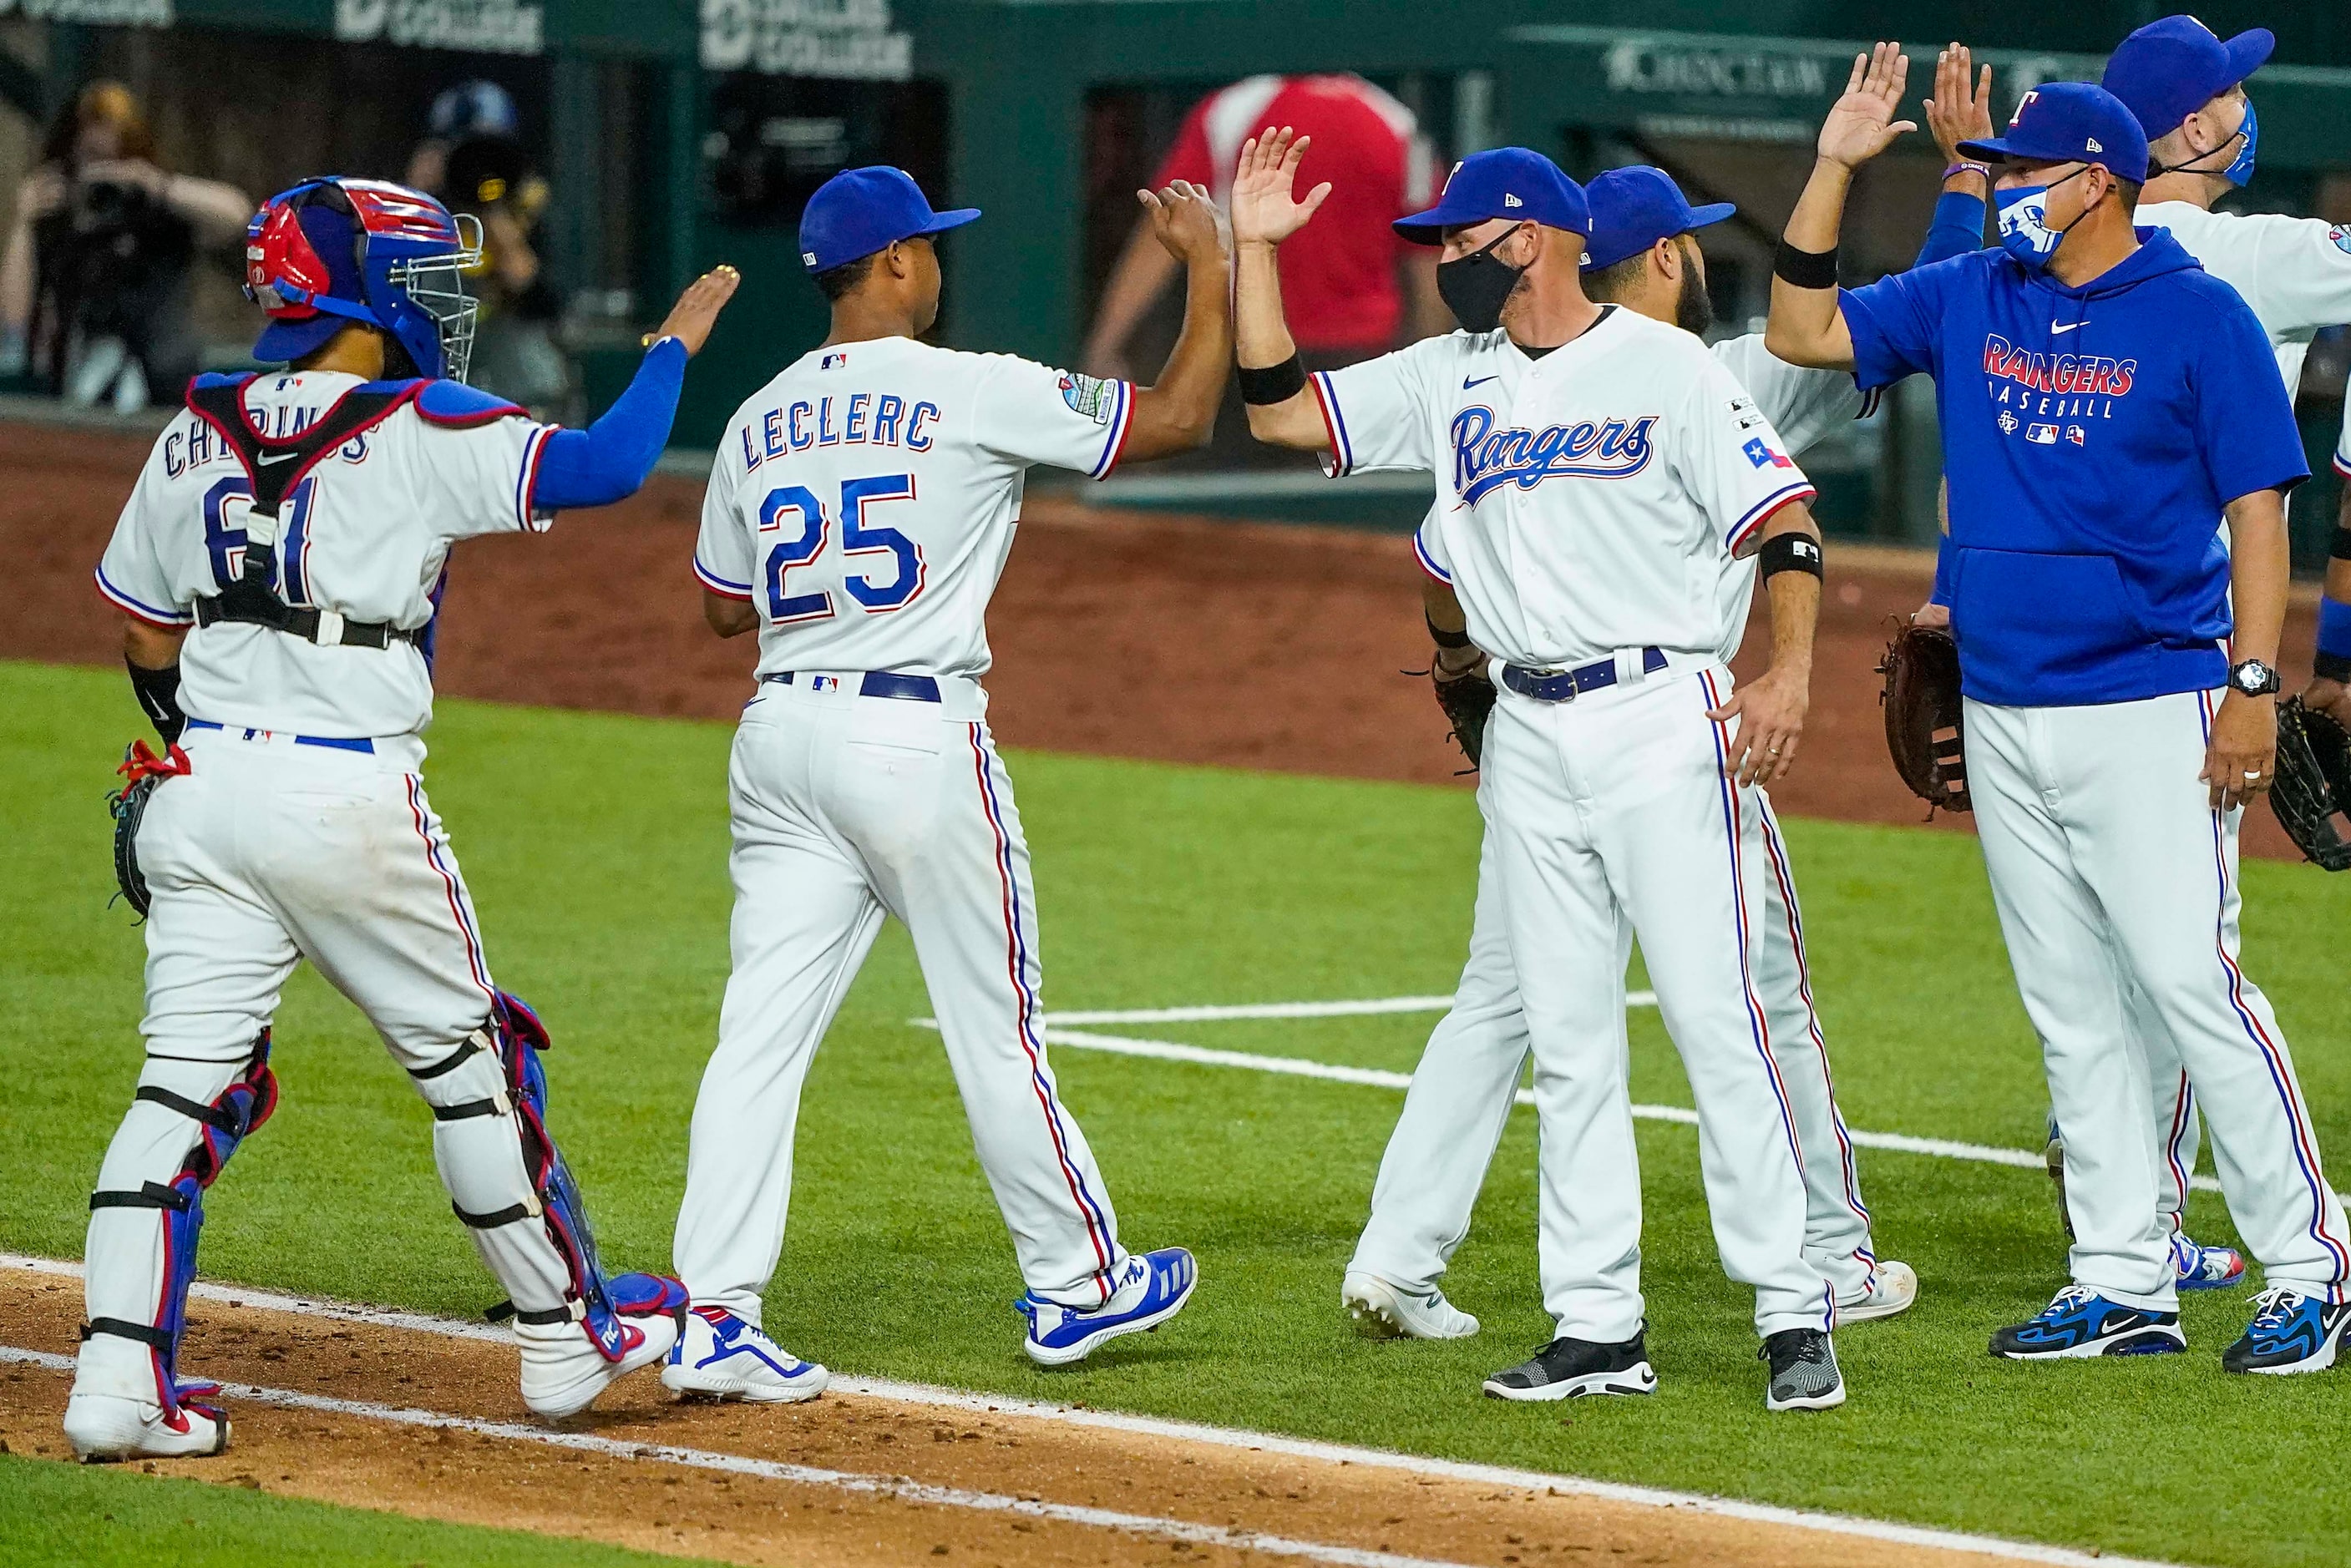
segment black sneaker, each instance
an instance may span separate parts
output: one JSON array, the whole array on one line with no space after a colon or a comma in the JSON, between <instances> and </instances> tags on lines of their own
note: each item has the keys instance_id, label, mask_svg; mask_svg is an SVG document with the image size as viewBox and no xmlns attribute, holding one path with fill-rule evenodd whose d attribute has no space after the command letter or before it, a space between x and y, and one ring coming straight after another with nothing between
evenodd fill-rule
<instances>
[{"instance_id":1,"label":"black sneaker","mask_svg":"<svg viewBox=\"0 0 2351 1568\"><path fill-rule=\"evenodd\" d=\"M1531 1360L1487 1377L1482 1387L1487 1396L1519 1401L1554 1401L1591 1395L1651 1395L1656 1388L1656 1377L1645 1354L1645 1327L1619 1344L1602 1344L1567 1337L1558 1338L1537 1350Z\"/></svg>"},{"instance_id":2,"label":"black sneaker","mask_svg":"<svg viewBox=\"0 0 2351 1568\"><path fill-rule=\"evenodd\" d=\"M1829 1334L1817 1330L1794 1328L1767 1336L1757 1356L1768 1363L1770 1371L1766 1402L1767 1410L1826 1409L1842 1406L1846 1397Z\"/></svg>"}]
</instances>

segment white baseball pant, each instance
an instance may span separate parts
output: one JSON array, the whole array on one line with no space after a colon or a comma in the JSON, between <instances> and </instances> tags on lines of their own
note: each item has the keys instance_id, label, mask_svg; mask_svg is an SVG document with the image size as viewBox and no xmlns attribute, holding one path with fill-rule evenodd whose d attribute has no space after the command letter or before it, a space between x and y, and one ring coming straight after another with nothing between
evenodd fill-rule
<instances>
[{"instance_id":1,"label":"white baseball pant","mask_svg":"<svg viewBox=\"0 0 2351 1568\"><path fill-rule=\"evenodd\" d=\"M372 741L369 753L314 744L280 732L191 728L183 740L193 771L164 781L151 796L135 846L152 901L146 933L146 1057L138 1083L207 1106L243 1072L296 964L306 958L368 1017L396 1062L413 1074L447 1060L490 1016L494 992L470 896L417 773L424 750L415 736ZM89 1315L152 1324L166 1303L165 1228L157 1209L109 1207L93 1210L85 1249ZM510 1116L434 1123L436 1161L454 1202L476 1214L536 1203ZM97 1190L131 1193L176 1177L202 1130L199 1123L160 1102L135 1101L103 1158ZM491 1272L525 1312L562 1308L570 1278L564 1260L537 1220L469 1231ZM78 1386L152 1399L155 1373L146 1349L129 1340L99 1334L83 1345ZM458 1069L413 1082L427 1102L442 1106L501 1093L495 1055L478 1051Z\"/></svg>"},{"instance_id":2,"label":"white baseball pant","mask_svg":"<svg viewBox=\"0 0 2351 1568\"><path fill-rule=\"evenodd\" d=\"M719 1305L756 1324L785 1238L800 1090L814 1053L888 913L904 922L912 937L981 1162L1010 1232L1023 1281L1040 1298L1087 1310L1101 1305L1123 1254L1107 1190L1085 1137L1061 1102L1042 1038L1037 911L1029 859L1008 777L984 722L985 695L974 680L939 677L942 702L860 695L860 676L797 672L792 685L766 682L743 712L730 763L733 968L721 1010L719 1044L705 1070L692 1124L687 1187L674 1245L677 1269L696 1303Z\"/></svg>"},{"instance_id":3,"label":"white baseball pant","mask_svg":"<svg viewBox=\"0 0 2351 1568\"><path fill-rule=\"evenodd\" d=\"M1727 669L1688 663L1552 704L1502 691L1483 753L1503 921L1520 986L1531 1052L1540 1141L1540 1247L1544 1300L1561 1335L1613 1344L1629 1338L1645 1320L1639 1281L1641 1193L1629 1099L1622 995L1628 929L1639 940L1667 1025L1687 1072L1698 1116L1701 1167L1718 1248L1729 1277L1755 1287L1758 1333L1833 1326L1835 1292L1804 1251L1807 1201L1795 1114L1771 1045L1755 969L1771 868L1761 794L1725 775L1726 727L1705 717L1731 689ZM1618 658L1619 672L1638 672L1638 654Z\"/></svg>"},{"instance_id":4,"label":"white baseball pant","mask_svg":"<svg viewBox=\"0 0 2351 1568\"><path fill-rule=\"evenodd\" d=\"M1503 909L1491 825L1484 836L1468 957L1451 1007L1431 1033L1383 1158L1367 1220L1350 1265L1416 1293L1434 1291L1470 1225L1472 1211L1507 1121L1531 1047ZM1853 1147L1838 1107L1811 984L1791 862L1766 794L1756 791L1770 875L1764 878L1765 910L1754 959L1754 982L1765 1011L1768 1039L1795 1119L1806 1193L1805 1256L1833 1284L1841 1309L1865 1303L1876 1285L1869 1213L1860 1196Z\"/></svg>"},{"instance_id":5,"label":"white baseball pant","mask_svg":"<svg viewBox=\"0 0 2351 1568\"><path fill-rule=\"evenodd\" d=\"M2126 993L2134 987L2194 1081L2231 1215L2268 1281L2339 1302L2351 1277L2351 1233L2325 1175L2287 1044L2267 1001L2239 967L2238 811L2214 811L2199 774L2219 693L2192 692L2105 705L2024 709L1966 702L1965 729L1970 789L1997 909L2022 999L2042 1040L2051 1096L2064 1141L2067 1202L2076 1238L2070 1259L2074 1280L2125 1304L2168 1312L2177 1302L2168 1217L2158 1200L2167 1148L2147 1109L2155 1101L2147 1047L2128 1021Z\"/></svg>"}]
</instances>

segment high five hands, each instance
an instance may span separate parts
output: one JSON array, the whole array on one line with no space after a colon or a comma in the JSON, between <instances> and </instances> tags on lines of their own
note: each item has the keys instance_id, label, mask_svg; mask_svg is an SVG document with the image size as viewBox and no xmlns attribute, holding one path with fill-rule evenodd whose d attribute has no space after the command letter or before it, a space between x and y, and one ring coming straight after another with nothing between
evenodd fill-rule
<instances>
[{"instance_id":1,"label":"high five hands","mask_svg":"<svg viewBox=\"0 0 2351 1568\"><path fill-rule=\"evenodd\" d=\"M1233 236L1237 244L1278 244L1301 228L1329 195L1332 186L1327 182L1318 184L1301 201L1293 196L1297 169L1311 140L1282 126L1249 139L1241 151L1230 201Z\"/></svg>"},{"instance_id":2,"label":"high five hands","mask_svg":"<svg viewBox=\"0 0 2351 1568\"><path fill-rule=\"evenodd\" d=\"M1894 119L1906 92L1908 60L1898 43L1881 42L1868 54L1856 56L1845 91L1829 111L1819 134L1817 151L1821 161L1851 170L1878 155L1900 135L1919 129L1914 121Z\"/></svg>"},{"instance_id":3,"label":"high five hands","mask_svg":"<svg viewBox=\"0 0 2351 1568\"><path fill-rule=\"evenodd\" d=\"M1137 199L1150 215L1155 238L1177 261L1188 264L1221 260L1228 251L1228 235L1209 190L1194 182L1179 179L1156 192L1147 189L1137 191Z\"/></svg>"}]
</instances>

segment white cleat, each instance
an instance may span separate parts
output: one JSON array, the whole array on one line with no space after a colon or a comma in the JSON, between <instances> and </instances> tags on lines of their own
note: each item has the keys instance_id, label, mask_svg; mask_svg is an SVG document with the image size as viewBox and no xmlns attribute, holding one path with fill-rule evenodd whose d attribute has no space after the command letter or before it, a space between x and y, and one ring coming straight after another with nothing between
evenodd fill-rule
<instances>
[{"instance_id":1,"label":"white cleat","mask_svg":"<svg viewBox=\"0 0 2351 1568\"><path fill-rule=\"evenodd\" d=\"M1850 1301L1838 1301L1835 1316L1840 1326L1894 1316L1908 1310L1917 1302L1920 1285L1915 1269L1903 1262L1888 1260L1878 1262L1874 1269L1869 1288Z\"/></svg>"},{"instance_id":2,"label":"white cleat","mask_svg":"<svg viewBox=\"0 0 2351 1568\"><path fill-rule=\"evenodd\" d=\"M129 1396L76 1391L69 1399L63 1420L65 1433L78 1459L86 1463L115 1461L136 1458L172 1458L218 1455L227 1448L231 1428L226 1417L184 1403L177 1413L169 1416L155 1403Z\"/></svg>"},{"instance_id":3,"label":"white cleat","mask_svg":"<svg viewBox=\"0 0 2351 1568\"><path fill-rule=\"evenodd\" d=\"M664 1385L684 1397L789 1404L815 1398L826 1389L830 1376L823 1366L802 1361L779 1346L758 1326L720 1307L704 1306L689 1310L684 1333L670 1352L661 1375Z\"/></svg>"},{"instance_id":4,"label":"white cleat","mask_svg":"<svg viewBox=\"0 0 2351 1568\"><path fill-rule=\"evenodd\" d=\"M663 1314L623 1319L642 1334L642 1341L617 1363L607 1361L579 1322L539 1325L517 1322L514 1330L521 1353L521 1391L530 1411L549 1420L560 1420L586 1409L612 1383L631 1372L664 1359L677 1342L680 1332L677 1315Z\"/></svg>"},{"instance_id":5,"label":"white cleat","mask_svg":"<svg viewBox=\"0 0 2351 1568\"><path fill-rule=\"evenodd\" d=\"M1342 1303L1362 1334L1373 1338L1455 1339L1473 1336L1480 1331L1479 1319L1454 1307L1439 1289L1417 1295L1369 1272L1351 1270L1343 1280Z\"/></svg>"}]
</instances>

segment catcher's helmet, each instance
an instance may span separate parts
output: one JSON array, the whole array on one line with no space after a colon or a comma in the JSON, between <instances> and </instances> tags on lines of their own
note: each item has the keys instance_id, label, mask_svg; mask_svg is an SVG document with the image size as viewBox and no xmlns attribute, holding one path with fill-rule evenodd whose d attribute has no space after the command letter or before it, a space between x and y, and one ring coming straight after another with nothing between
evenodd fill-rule
<instances>
[{"instance_id":1,"label":"catcher's helmet","mask_svg":"<svg viewBox=\"0 0 2351 1568\"><path fill-rule=\"evenodd\" d=\"M426 377L465 379L477 306L461 282L483 259L479 222L469 215L454 216L441 202L422 192L386 182L331 176L309 179L268 200L247 225L246 292L271 318L254 348L256 359L287 362L316 351L350 322L371 325L392 335Z\"/></svg>"}]
</instances>

